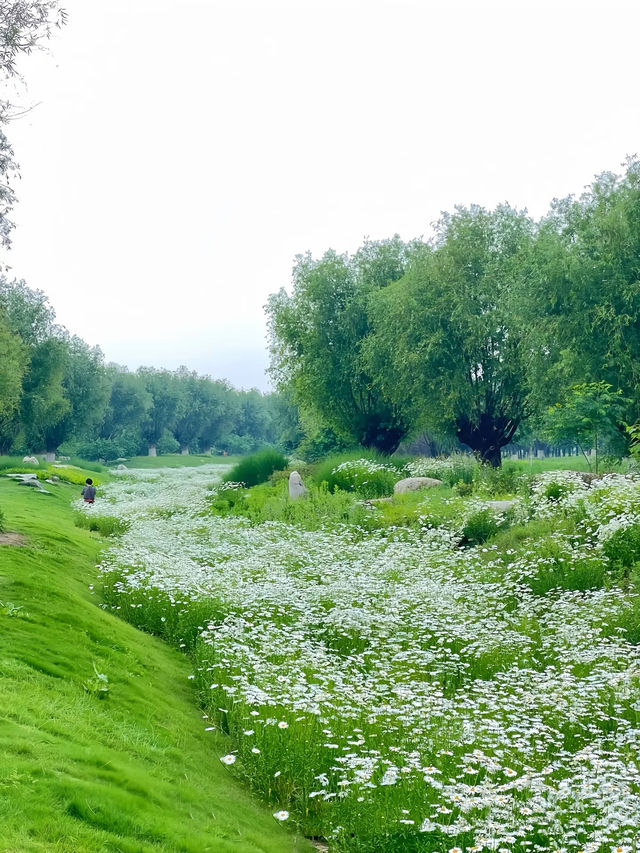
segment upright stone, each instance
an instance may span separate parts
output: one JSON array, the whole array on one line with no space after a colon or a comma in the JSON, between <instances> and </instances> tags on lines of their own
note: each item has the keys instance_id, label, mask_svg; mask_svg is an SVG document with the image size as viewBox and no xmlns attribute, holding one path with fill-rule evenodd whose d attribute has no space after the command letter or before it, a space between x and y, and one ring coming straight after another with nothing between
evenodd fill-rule
<instances>
[{"instance_id":1,"label":"upright stone","mask_svg":"<svg viewBox=\"0 0 640 853\"><path fill-rule=\"evenodd\" d=\"M300 474L296 471L292 471L289 478L289 495L291 499L295 499L303 497L307 494L307 490L302 481Z\"/></svg>"},{"instance_id":2,"label":"upright stone","mask_svg":"<svg viewBox=\"0 0 640 853\"><path fill-rule=\"evenodd\" d=\"M157 452L156 445L149 445L148 448L148 456L151 457L155 457L157 456Z\"/></svg>"}]
</instances>

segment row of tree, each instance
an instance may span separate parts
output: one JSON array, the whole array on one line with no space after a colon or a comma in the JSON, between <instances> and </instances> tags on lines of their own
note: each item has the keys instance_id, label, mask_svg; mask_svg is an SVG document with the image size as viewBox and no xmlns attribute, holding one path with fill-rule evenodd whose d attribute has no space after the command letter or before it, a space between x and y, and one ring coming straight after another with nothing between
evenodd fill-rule
<instances>
[{"instance_id":1,"label":"row of tree","mask_svg":"<svg viewBox=\"0 0 640 853\"><path fill-rule=\"evenodd\" d=\"M619 423L637 421L640 407L640 160L629 158L623 175L601 174L581 197L553 201L549 213L537 223L524 212L503 204L492 211L473 205L442 216L430 241L367 241L353 256L329 251L318 260L307 254L296 258L291 295L283 290L269 298L272 374L280 388L290 390L307 419L314 419L349 440L390 454L404 438L426 429L434 435L454 436L491 465L500 465L502 447L527 435L544 433L550 407L564 407L574 387L601 383L619 396Z\"/></svg>"},{"instance_id":2,"label":"row of tree","mask_svg":"<svg viewBox=\"0 0 640 853\"><path fill-rule=\"evenodd\" d=\"M143 452L208 452L211 448L229 452L248 452L265 444L277 444L287 449L298 440L296 412L281 395L235 390L225 381L215 381L183 368L173 371L144 367L133 373L115 364L105 365L100 348L90 346L55 323L55 315L43 292L29 289L24 282L0 280L0 452L55 452L61 447L89 458L113 459Z\"/></svg>"}]
</instances>

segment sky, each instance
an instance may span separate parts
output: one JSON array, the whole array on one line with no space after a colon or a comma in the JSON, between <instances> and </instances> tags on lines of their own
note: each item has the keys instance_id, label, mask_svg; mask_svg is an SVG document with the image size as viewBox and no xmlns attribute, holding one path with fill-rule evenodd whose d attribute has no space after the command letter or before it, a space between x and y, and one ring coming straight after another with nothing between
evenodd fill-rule
<instances>
[{"instance_id":1,"label":"sky","mask_svg":"<svg viewBox=\"0 0 640 853\"><path fill-rule=\"evenodd\" d=\"M581 192L597 172L621 172L625 156L640 152L640 104L637 65L640 4L635 0L476 0L340 0L252 0L64 0L69 22L42 51L21 59L22 82L6 96L28 112L6 129L21 167L12 248L0 256L12 275L47 293L61 324L104 352L107 362L173 368L181 365L244 388L268 389L265 305L270 293L289 287L296 254L355 251L364 239L428 237L441 212L474 202L490 208L505 201L541 217L553 198Z\"/></svg>"}]
</instances>

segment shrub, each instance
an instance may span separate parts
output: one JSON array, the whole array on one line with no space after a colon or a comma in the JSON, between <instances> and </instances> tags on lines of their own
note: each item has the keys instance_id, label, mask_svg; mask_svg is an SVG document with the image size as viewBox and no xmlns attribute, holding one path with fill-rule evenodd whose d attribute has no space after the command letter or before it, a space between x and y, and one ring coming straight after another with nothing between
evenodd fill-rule
<instances>
[{"instance_id":1,"label":"shrub","mask_svg":"<svg viewBox=\"0 0 640 853\"><path fill-rule=\"evenodd\" d=\"M463 540L466 544L475 545L483 544L485 541L498 532L498 525L489 508L474 512L468 516L462 529Z\"/></svg>"},{"instance_id":2,"label":"shrub","mask_svg":"<svg viewBox=\"0 0 640 853\"><path fill-rule=\"evenodd\" d=\"M640 560L640 524L634 524L619 529L614 532L603 542L602 547L603 553L615 564L627 568Z\"/></svg>"},{"instance_id":3,"label":"shrub","mask_svg":"<svg viewBox=\"0 0 640 853\"><path fill-rule=\"evenodd\" d=\"M454 485L454 489L458 495L462 497L469 496L473 493L473 483L465 481L461 479Z\"/></svg>"},{"instance_id":4,"label":"shrub","mask_svg":"<svg viewBox=\"0 0 640 853\"><path fill-rule=\"evenodd\" d=\"M451 486L461 481L469 484L473 484L479 465L475 458L467 454L458 453L444 458L431 458L423 457L409 462L405 467L408 476L417 477L430 477L441 480Z\"/></svg>"},{"instance_id":5,"label":"shrub","mask_svg":"<svg viewBox=\"0 0 640 853\"><path fill-rule=\"evenodd\" d=\"M559 483L555 481L551 481L545 485L543 492L544 497L553 502L560 500L566 493L566 489Z\"/></svg>"},{"instance_id":6,"label":"shrub","mask_svg":"<svg viewBox=\"0 0 640 853\"><path fill-rule=\"evenodd\" d=\"M166 429L161 436L157 443L157 451L158 455L164 455L177 453L180 449L179 443L171 433Z\"/></svg>"},{"instance_id":7,"label":"shrub","mask_svg":"<svg viewBox=\"0 0 640 853\"><path fill-rule=\"evenodd\" d=\"M3 512L1 508L0 509L0 533L4 532L6 528L5 527L5 520Z\"/></svg>"},{"instance_id":8,"label":"shrub","mask_svg":"<svg viewBox=\"0 0 640 853\"><path fill-rule=\"evenodd\" d=\"M494 496L513 494L519 491L523 484L523 476L519 467L514 462L505 462L500 468L493 468L487 465L477 465L474 471L474 490L479 493Z\"/></svg>"},{"instance_id":9,"label":"shrub","mask_svg":"<svg viewBox=\"0 0 640 853\"><path fill-rule=\"evenodd\" d=\"M287 459L283 454L273 449L264 449L241 460L238 464L234 466L224 479L227 482L243 483L247 488L266 482L274 471L286 469L287 465Z\"/></svg>"},{"instance_id":10,"label":"shrub","mask_svg":"<svg viewBox=\"0 0 640 853\"><path fill-rule=\"evenodd\" d=\"M129 522L114 516L100 516L91 514L77 513L74 520L75 526L99 533L103 536L108 536L120 534L126 532L129 528Z\"/></svg>"},{"instance_id":11,"label":"shrub","mask_svg":"<svg viewBox=\"0 0 640 853\"><path fill-rule=\"evenodd\" d=\"M331 491L338 490L356 492L365 498L374 498L392 495L395 483L400 479L397 469L363 458L355 460L348 460L339 464L328 473L325 481Z\"/></svg>"}]
</instances>

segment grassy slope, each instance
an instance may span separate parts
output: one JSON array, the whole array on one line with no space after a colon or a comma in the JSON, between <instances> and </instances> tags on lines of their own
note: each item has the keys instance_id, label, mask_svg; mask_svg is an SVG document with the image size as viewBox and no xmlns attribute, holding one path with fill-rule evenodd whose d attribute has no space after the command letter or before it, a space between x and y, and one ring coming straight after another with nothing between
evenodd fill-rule
<instances>
[{"instance_id":1,"label":"grassy slope","mask_svg":"<svg viewBox=\"0 0 640 853\"><path fill-rule=\"evenodd\" d=\"M67 485L46 486L56 492L51 498L0 478L0 501L9 529L26 534L29 547L0 546L0 600L22 606L29 616L23 619L0 614L0 849L2 853L111 851L119 853L233 851L301 851L310 849L302 838L295 837L252 800L217 759L228 750L222 734L206 732L191 691L186 660L153 637L141 633L101 609L89 590L101 542L92 534L74 527L69 502L79 489ZM93 675L93 664L109 678L110 696L102 701L84 692L82 683Z\"/></svg>"}]
</instances>

